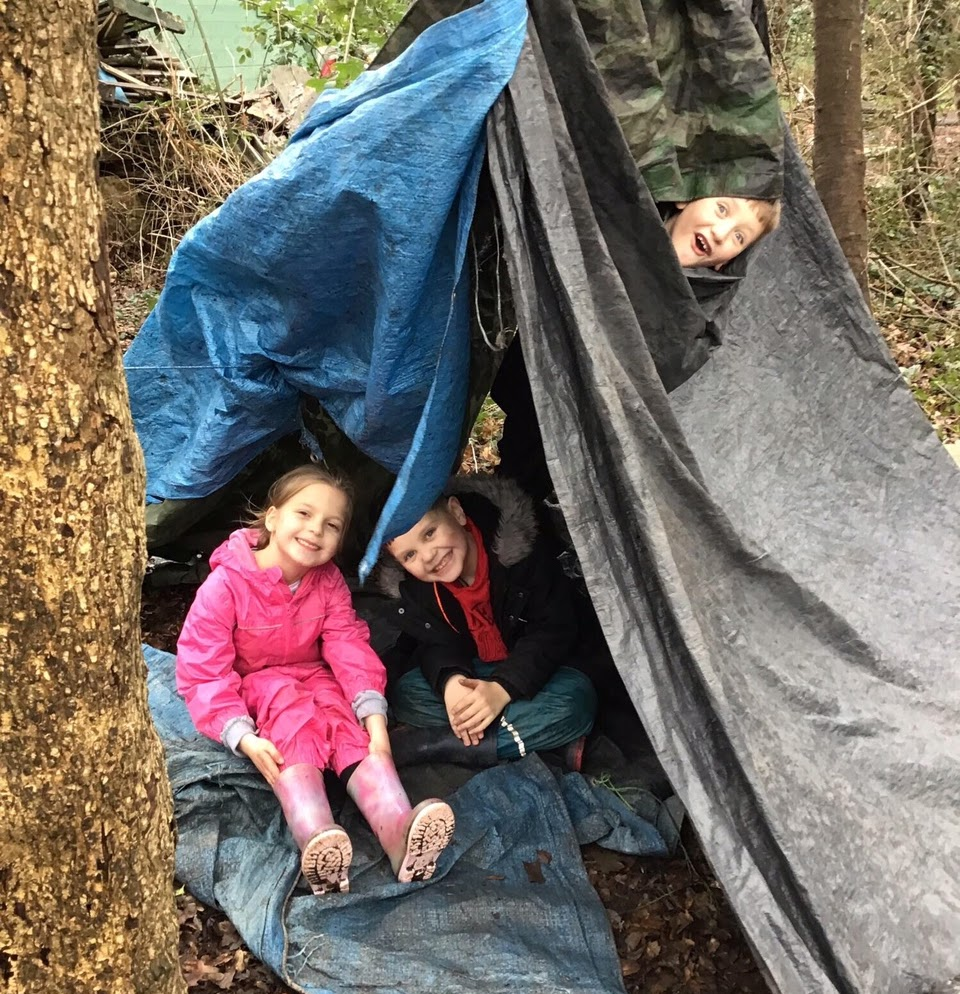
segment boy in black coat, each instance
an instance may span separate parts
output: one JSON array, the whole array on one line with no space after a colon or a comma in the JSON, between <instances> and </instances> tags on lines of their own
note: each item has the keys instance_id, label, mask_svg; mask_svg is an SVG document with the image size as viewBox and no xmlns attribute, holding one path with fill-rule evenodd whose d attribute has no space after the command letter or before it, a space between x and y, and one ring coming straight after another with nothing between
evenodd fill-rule
<instances>
[{"instance_id":1,"label":"boy in black coat","mask_svg":"<svg viewBox=\"0 0 960 994\"><path fill-rule=\"evenodd\" d=\"M465 748L489 745L495 737L497 758L516 758L529 752L559 748L581 739L591 729L596 709L596 693L588 677L570 666L578 638L577 611L569 581L541 538L532 500L514 483L501 477L455 477L447 493L409 530L386 545L393 560L382 569L379 580L382 591L397 599L397 617L403 633L397 653L407 650L414 667L394 683L391 704L398 721L421 728L449 726Z\"/></svg>"}]
</instances>

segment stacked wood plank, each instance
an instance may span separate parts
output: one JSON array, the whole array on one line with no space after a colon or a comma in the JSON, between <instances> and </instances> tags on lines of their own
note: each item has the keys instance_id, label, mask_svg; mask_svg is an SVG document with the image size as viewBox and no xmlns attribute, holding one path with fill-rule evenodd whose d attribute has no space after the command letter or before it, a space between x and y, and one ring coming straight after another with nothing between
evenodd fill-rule
<instances>
[{"instance_id":1,"label":"stacked wood plank","mask_svg":"<svg viewBox=\"0 0 960 994\"><path fill-rule=\"evenodd\" d=\"M185 26L182 20L150 3L143 3L138 0L98 0L98 45L101 70L117 83L101 81L101 97L106 102L113 102L119 99L115 89L118 85L129 100L139 102L154 99L165 99L199 87L199 81L194 73L152 41L140 35L147 30L161 29L174 34L184 34Z\"/></svg>"},{"instance_id":2,"label":"stacked wood plank","mask_svg":"<svg viewBox=\"0 0 960 994\"><path fill-rule=\"evenodd\" d=\"M160 30L174 34L185 34L185 25L180 18L159 8L150 0L98 0L98 41L101 76L100 88L102 105L120 110L129 103L140 108L151 101L186 100L204 117L208 110L212 115L237 121L245 135L246 153L251 160L262 164L269 159L268 146L282 144L303 117L316 95L316 91L306 85L310 74L298 66L278 66L273 69L268 84L251 92L225 93L203 85L197 75L145 34Z\"/></svg>"}]
</instances>

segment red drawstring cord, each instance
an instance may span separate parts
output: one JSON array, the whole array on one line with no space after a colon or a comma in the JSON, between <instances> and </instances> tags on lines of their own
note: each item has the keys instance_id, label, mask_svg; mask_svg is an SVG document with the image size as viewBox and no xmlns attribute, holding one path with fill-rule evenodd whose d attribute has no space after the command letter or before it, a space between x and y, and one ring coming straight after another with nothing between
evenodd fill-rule
<instances>
[{"instance_id":1,"label":"red drawstring cord","mask_svg":"<svg viewBox=\"0 0 960 994\"><path fill-rule=\"evenodd\" d=\"M436 600L440 611L448 625L453 629L455 633L459 634L459 630L453 624L450 620L445 610L440 597L438 583L433 583Z\"/></svg>"}]
</instances>

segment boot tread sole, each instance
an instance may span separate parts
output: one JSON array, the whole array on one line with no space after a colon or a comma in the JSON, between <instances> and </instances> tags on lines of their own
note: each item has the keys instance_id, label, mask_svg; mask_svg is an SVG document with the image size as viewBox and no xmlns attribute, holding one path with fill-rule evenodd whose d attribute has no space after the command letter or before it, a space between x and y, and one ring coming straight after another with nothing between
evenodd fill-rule
<instances>
[{"instance_id":1,"label":"boot tread sole","mask_svg":"<svg viewBox=\"0 0 960 994\"><path fill-rule=\"evenodd\" d=\"M318 896L333 893L349 893L349 870L352 859L352 844L346 832L337 826L323 831L311 838L304 848L301 860L301 869L313 893Z\"/></svg>"},{"instance_id":2,"label":"boot tread sole","mask_svg":"<svg viewBox=\"0 0 960 994\"><path fill-rule=\"evenodd\" d=\"M407 834L406 850L397 875L399 882L425 881L431 878L436 868L437 859L452 839L455 827L455 821L452 809L445 802L435 801L416 813Z\"/></svg>"}]
</instances>

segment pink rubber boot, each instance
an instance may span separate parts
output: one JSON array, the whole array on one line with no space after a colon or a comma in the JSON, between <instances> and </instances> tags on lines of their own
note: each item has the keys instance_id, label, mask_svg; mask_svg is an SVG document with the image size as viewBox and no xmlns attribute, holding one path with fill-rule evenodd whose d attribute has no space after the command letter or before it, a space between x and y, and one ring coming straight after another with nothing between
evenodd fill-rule
<instances>
[{"instance_id":1,"label":"pink rubber boot","mask_svg":"<svg viewBox=\"0 0 960 994\"><path fill-rule=\"evenodd\" d=\"M412 809L391 757L383 754L371 754L361 761L347 784L347 790L368 822L388 857L399 882L426 880L434 873L438 857L451 840L454 830L454 815L449 805L437 799L425 800Z\"/></svg>"},{"instance_id":2,"label":"pink rubber boot","mask_svg":"<svg viewBox=\"0 0 960 994\"><path fill-rule=\"evenodd\" d=\"M314 894L318 896L333 892L347 893L349 889L348 873L352 857L352 845L345 831L335 824L326 794L321 770L309 764L301 763L285 768L280 774L273 788L280 801L286 821L301 852L301 869Z\"/></svg>"}]
</instances>

